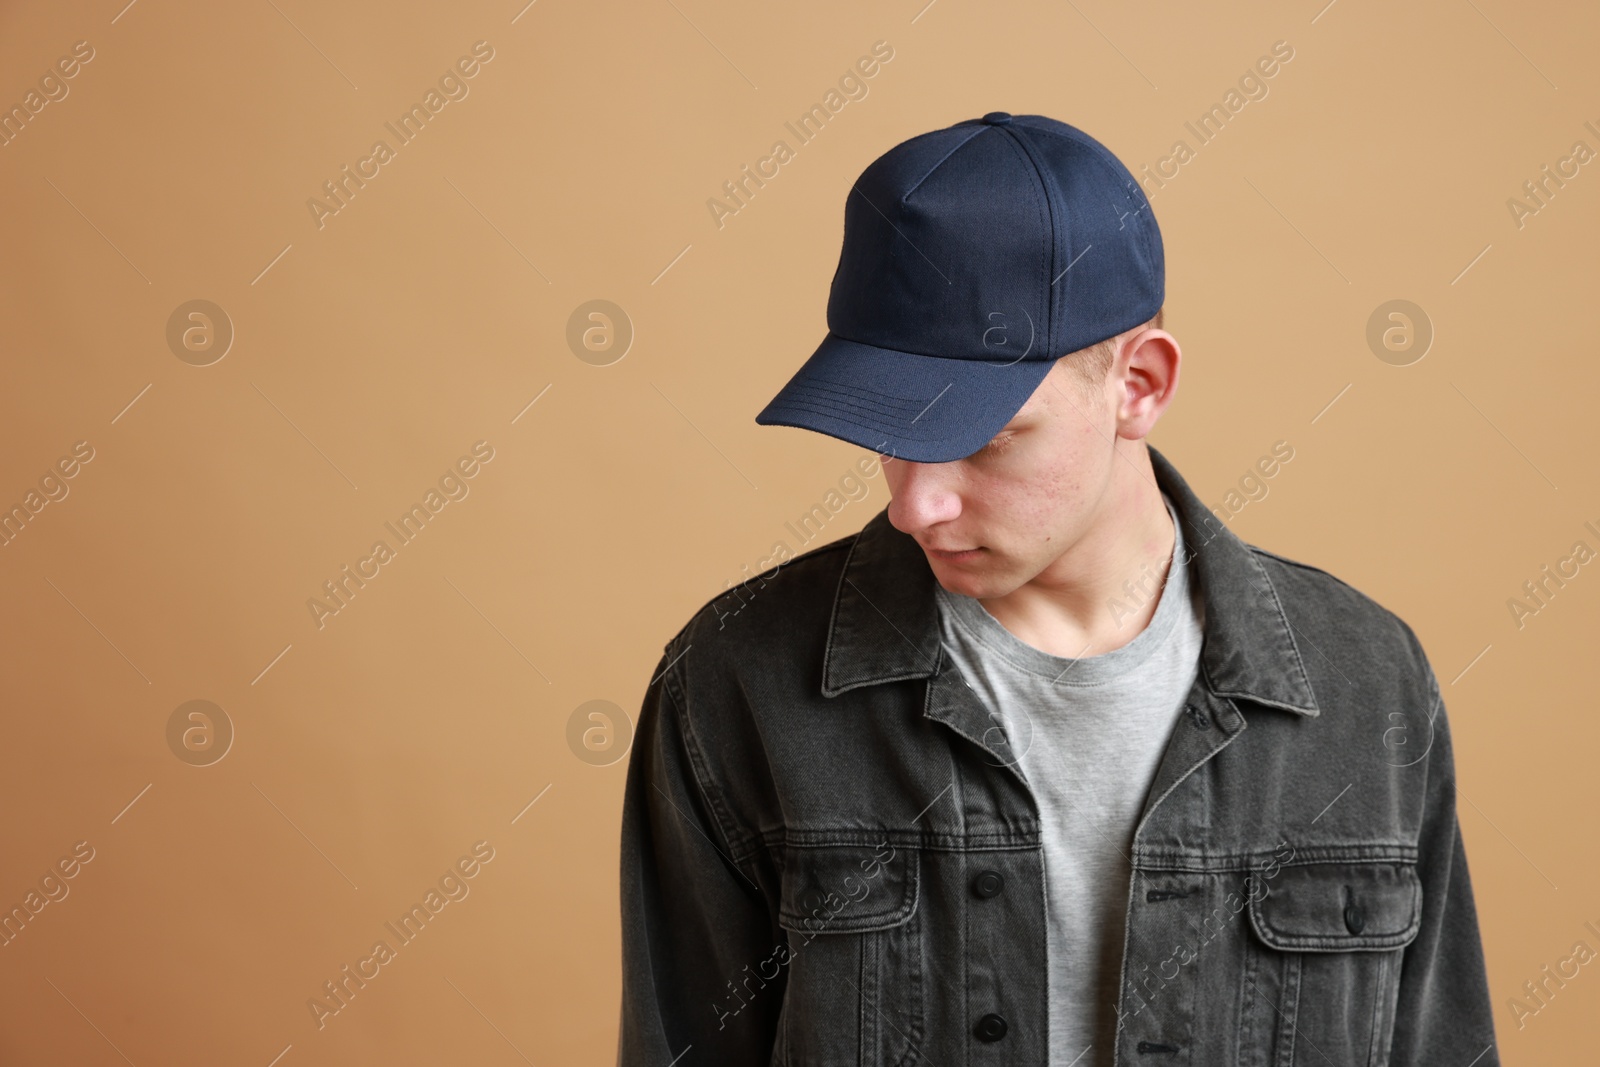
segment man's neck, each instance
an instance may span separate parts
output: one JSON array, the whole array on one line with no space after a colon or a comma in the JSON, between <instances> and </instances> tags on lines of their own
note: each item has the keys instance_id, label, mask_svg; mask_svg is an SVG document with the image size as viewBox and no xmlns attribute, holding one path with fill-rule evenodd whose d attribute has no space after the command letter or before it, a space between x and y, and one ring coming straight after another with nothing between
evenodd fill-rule
<instances>
[{"instance_id":1,"label":"man's neck","mask_svg":"<svg viewBox=\"0 0 1600 1067\"><path fill-rule=\"evenodd\" d=\"M1124 450L1120 441L1118 457L1110 484L1088 532L1033 579L1002 597L980 600L986 610L1018 639L1054 655L1072 658L1097 655L1125 646L1147 627L1155 613L1173 557L1176 533L1164 499L1154 480L1148 453L1141 441Z\"/></svg>"}]
</instances>

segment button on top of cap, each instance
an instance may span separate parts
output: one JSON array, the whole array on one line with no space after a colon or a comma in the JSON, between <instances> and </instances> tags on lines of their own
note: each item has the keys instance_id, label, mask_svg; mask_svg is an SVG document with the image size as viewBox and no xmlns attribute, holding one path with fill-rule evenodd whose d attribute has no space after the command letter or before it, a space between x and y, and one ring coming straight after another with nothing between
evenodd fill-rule
<instances>
[{"instance_id":1,"label":"button on top of cap","mask_svg":"<svg viewBox=\"0 0 1600 1067\"><path fill-rule=\"evenodd\" d=\"M986 114L982 120L985 124L994 126L1011 124L1012 116L1008 113L999 111Z\"/></svg>"}]
</instances>

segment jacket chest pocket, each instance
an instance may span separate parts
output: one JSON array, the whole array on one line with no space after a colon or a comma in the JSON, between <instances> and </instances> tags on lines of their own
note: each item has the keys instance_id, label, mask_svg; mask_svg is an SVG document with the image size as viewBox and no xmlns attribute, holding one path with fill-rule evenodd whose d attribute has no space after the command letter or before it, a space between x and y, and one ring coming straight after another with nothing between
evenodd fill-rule
<instances>
[{"instance_id":1,"label":"jacket chest pocket","mask_svg":"<svg viewBox=\"0 0 1600 1067\"><path fill-rule=\"evenodd\" d=\"M782 877L779 924L787 933L787 980L773 1063L798 1067L890 1067L913 1062L924 1032L920 923L918 919L919 855L915 849L883 843L876 845L839 845L788 848Z\"/></svg>"},{"instance_id":2,"label":"jacket chest pocket","mask_svg":"<svg viewBox=\"0 0 1600 1067\"><path fill-rule=\"evenodd\" d=\"M1283 868L1265 895L1249 900L1249 918L1254 937L1247 950L1241 993L1240 1063L1265 1067L1289 1067L1294 1064L1386 1066L1392 1037L1404 947L1416 938L1421 919L1421 887L1413 865L1401 863L1335 862Z\"/></svg>"}]
</instances>

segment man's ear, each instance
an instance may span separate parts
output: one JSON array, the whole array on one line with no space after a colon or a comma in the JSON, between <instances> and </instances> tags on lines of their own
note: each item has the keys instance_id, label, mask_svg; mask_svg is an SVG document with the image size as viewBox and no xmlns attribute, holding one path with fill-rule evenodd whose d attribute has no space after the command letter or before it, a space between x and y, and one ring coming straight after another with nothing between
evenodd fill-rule
<instances>
[{"instance_id":1,"label":"man's ear","mask_svg":"<svg viewBox=\"0 0 1600 1067\"><path fill-rule=\"evenodd\" d=\"M1116 413L1117 435L1132 440L1142 439L1150 433L1176 394L1181 362L1181 349L1175 337L1161 329L1150 328L1142 330L1125 340L1120 348L1111 373L1118 377L1123 390L1122 401Z\"/></svg>"}]
</instances>

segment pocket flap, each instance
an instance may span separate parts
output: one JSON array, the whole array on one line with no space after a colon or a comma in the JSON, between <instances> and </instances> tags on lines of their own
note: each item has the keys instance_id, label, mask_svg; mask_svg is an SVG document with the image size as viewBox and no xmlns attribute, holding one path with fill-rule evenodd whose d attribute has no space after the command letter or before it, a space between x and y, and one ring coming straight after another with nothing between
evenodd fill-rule
<instances>
[{"instance_id":1,"label":"pocket flap","mask_svg":"<svg viewBox=\"0 0 1600 1067\"><path fill-rule=\"evenodd\" d=\"M1391 863L1322 863L1282 868L1266 886L1266 894L1249 898L1250 921L1258 937L1269 946L1282 950L1324 952L1391 949L1410 943L1416 936L1421 922L1421 887L1414 865Z\"/></svg>"},{"instance_id":2,"label":"pocket flap","mask_svg":"<svg viewBox=\"0 0 1600 1067\"><path fill-rule=\"evenodd\" d=\"M788 848L782 880L779 922L784 929L806 933L849 933L885 929L906 922L915 911L918 895L917 850L885 843L877 845L835 845Z\"/></svg>"}]
</instances>

